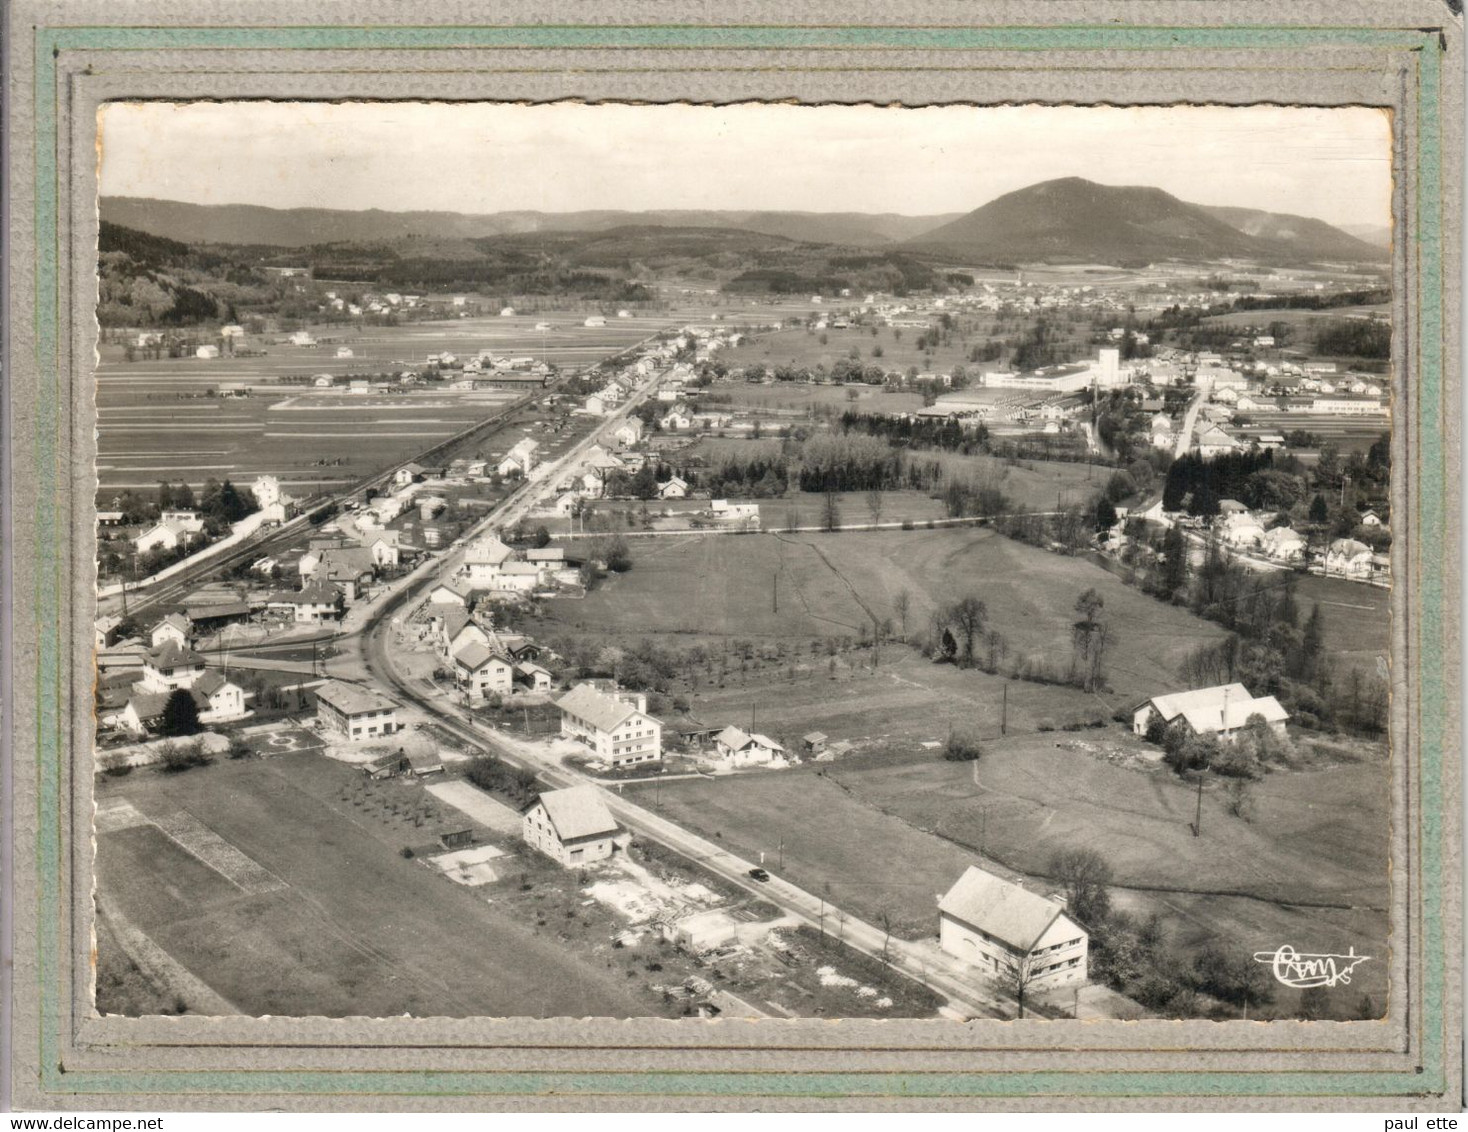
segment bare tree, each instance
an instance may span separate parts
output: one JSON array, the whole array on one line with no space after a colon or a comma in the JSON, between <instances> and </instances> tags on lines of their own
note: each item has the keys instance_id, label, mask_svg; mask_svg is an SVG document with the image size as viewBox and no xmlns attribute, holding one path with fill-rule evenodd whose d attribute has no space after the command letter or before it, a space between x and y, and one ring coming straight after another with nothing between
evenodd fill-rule
<instances>
[{"instance_id":1,"label":"bare tree","mask_svg":"<svg viewBox=\"0 0 1468 1132\"><path fill-rule=\"evenodd\" d=\"M839 529L841 525L840 508L839 498L835 492L827 491L824 497L822 509L822 528L827 531L834 531Z\"/></svg>"},{"instance_id":2,"label":"bare tree","mask_svg":"<svg viewBox=\"0 0 1468 1132\"><path fill-rule=\"evenodd\" d=\"M900 622L902 639L906 642L908 629L908 619L911 608L911 594L905 589L899 591L894 597L892 602L893 608Z\"/></svg>"},{"instance_id":3,"label":"bare tree","mask_svg":"<svg viewBox=\"0 0 1468 1132\"><path fill-rule=\"evenodd\" d=\"M1017 1018L1024 1019L1026 997L1030 987L1037 981L1039 964L1033 955L1011 956L1002 968L1002 986L1015 997L1017 1004Z\"/></svg>"},{"instance_id":4,"label":"bare tree","mask_svg":"<svg viewBox=\"0 0 1468 1132\"><path fill-rule=\"evenodd\" d=\"M866 494L866 505L869 512L874 526L880 523L884 502L883 493L880 488L872 488Z\"/></svg>"},{"instance_id":5,"label":"bare tree","mask_svg":"<svg viewBox=\"0 0 1468 1132\"><path fill-rule=\"evenodd\" d=\"M983 630L987 617L987 610L985 602L970 594L956 602L948 611L948 620L953 626L960 646L964 666L971 666L974 658L976 640Z\"/></svg>"},{"instance_id":6,"label":"bare tree","mask_svg":"<svg viewBox=\"0 0 1468 1132\"><path fill-rule=\"evenodd\" d=\"M1112 870L1104 858L1092 849L1078 848L1060 851L1050 862L1050 874L1062 884L1068 912L1082 924L1094 927L1106 919L1110 912L1110 894L1107 887L1112 877Z\"/></svg>"}]
</instances>

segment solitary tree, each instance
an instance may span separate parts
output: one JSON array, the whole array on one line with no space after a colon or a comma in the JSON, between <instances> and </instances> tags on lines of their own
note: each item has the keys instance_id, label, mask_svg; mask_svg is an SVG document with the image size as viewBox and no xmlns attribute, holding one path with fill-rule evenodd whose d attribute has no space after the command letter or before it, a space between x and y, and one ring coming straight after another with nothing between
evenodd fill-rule
<instances>
[{"instance_id":1,"label":"solitary tree","mask_svg":"<svg viewBox=\"0 0 1468 1132\"><path fill-rule=\"evenodd\" d=\"M1188 569L1189 565L1187 543L1182 530L1175 524L1166 533L1163 546L1163 560L1160 576L1160 586L1163 596L1170 600L1174 599L1187 583Z\"/></svg>"},{"instance_id":2,"label":"solitary tree","mask_svg":"<svg viewBox=\"0 0 1468 1132\"><path fill-rule=\"evenodd\" d=\"M899 591L893 598L893 609L899 620L903 641L907 639L908 619L911 607L911 596L906 589Z\"/></svg>"},{"instance_id":3,"label":"solitary tree","mask_svg":"<svg viewBox=\"0 0 1468 1132\"><path fill-rule=\"evenodd\" d=\"M1110 865L1095 851L1084 847L1060 851L1051 861L1050 872L1062 884L1066 897L1067 909L1078 921L1092 928L1099 926L1110 915L1110 893L1107 887L1112 877Z\"/></svg>"},{"instance_id":4,"label":"solitary tree","mask_svg":"<svg viewBox=\"0 0 1468 1132\"><path fill-rule=\"evenodd\" d=\"M949 619L961 648L963 666L969 666L973 663L976 641L983 630L987 617L986 603L970 594L956 602L949 610Z\"/></svg>"},{"instance_id":5,"label":"solitary tree","mask_svg":"<svg viewBox=\"0 0 1468 1132\"><path fill-rule=\"evenodd\" d=\"M198 708L190 691L183 689L175 689L165 701L158 730L161 735L168 737L190 736L199 733L201 729Z\"/></svg>"},{"instance_id":6,"label":"solitary tree","mask_svg":"<svg viewBox=\"0 0 1468 1132\"><path fill-rule=\"evenodd\" d=\"M874 526L880 523L881 516L884 504L883 493L880 488L871 488L866 495L866 504Z\"/></svg>"},{"instance_id":7,"label":"solitary tree","mask_svg":"<svg viewBox=\"0 0 1468 1132\"><path fill-rule=\"evenodd\" d=\"M1094 588L1088 588L1077 600L1075 608L1080 617L1073 625L1074 679L1087 692L1092 692L1102 683L1104 672L1103 667L1109 629L1100 616L1104 601Z\"/></svg>"},{"instance_id":8,"label":"solitary tree","mask_svg":"<svg viewBox=\"0 0 1468 1132\"><path fill-rule=\"evenodd\" d=\"M839 496L833 491L827 491L824 497L822 513L822 526L825 531L836 531L841 527L840 506Z\"/></svg>"},{"instance_id":9,"label":"solitary tree","mask_svg":"<svg viewBox=\"0 0 1468 1132\"><path fill-rule=\"evenodd\" d=\"M1025 1002L1028 989L1038 978L1039 963L1032 955L1012 957L1003 969L1003 986L1015 997L1017 1004L1017 1018L1025 1018Z\"/></svg>"}]
</instances>

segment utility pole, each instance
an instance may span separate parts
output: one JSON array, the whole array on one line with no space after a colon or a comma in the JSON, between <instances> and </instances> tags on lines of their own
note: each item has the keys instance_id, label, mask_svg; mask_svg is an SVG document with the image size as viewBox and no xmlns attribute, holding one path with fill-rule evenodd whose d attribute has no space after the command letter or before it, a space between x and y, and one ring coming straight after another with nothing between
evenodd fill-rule
<instances>
[{"instance_id":1,"label":"utility pole","mask_svg":"<svg viewBox=\"0 0 1468 1132\"><path fill-rule=\"evenodd\" d=\"M1200 837L1201 821L1201 804L1202 800L1204 775L1207 767L1199 769L1196 800L1195 819L1192 830L1194 838Z\"/></svg>"},{"instance_id":2,"label":"utility pole","mask_svg":"<svg viewBox=\"0 0 1468 1132\"><path fill-rule=\"evenodd\" d=\"M1001 737L1007 736L1007 705L1008 681L1006 681L1002 687L1001 731Z\"/></svg>"},{"instance_id":3,"label":"utility pole","mask_svg":"<svg viewBox=\"0 0 1468 1132\"><path fill-rule=\"evenodd\" d=\"M778 613L778 573L772 574L772 611Z\"/></svg>"}]
</instances>

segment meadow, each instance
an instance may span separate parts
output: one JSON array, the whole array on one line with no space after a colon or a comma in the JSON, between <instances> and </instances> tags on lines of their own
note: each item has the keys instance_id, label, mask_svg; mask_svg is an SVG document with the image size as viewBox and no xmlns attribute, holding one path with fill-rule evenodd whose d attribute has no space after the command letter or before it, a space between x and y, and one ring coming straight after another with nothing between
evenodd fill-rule
<instances>
[{"instance_id":1,"label":"meadow","mask_svg":"<svg viewBox=\"0 0 1468 1132\"><path fill-rule=\"evenodd\" d=\"M936 900L969 865L976 863L1043 893L1053 889L1045 875L1055 851L1067 848L1093 848L1113 866L1113 903L1134 915L1158 915L1170 947L1186 957L1208 943L1238 954L1275 949L1283 940L1310 939L1312 948L1344 952L1349 946L1381 960L1360 970L1347 995L1336 996L1330 1007L1347 1017L1362 992L1384 1005L1387 949L1386 766L1381 757L1274 773L1256 785L1253 817L1247 821L1230 814L1216 785L1204 795L1201 836L1192 836L1195 790L1163 768L1119 765L1075 745L1128 748L1135 742L1116 728L1075 734L1031 734L988 743L979 763L945 763L937 751L878 752L779 773L663 784L656 792L659 811L747 855L763 852L771 870L874 923L890 915L895 931L914 939L936 931ZM1297 1003L1293 992L1282 990L1272 1012L1286 1017Z\"/></svg>"},{"instance_id":2,"label":"meadow","mask_svg":"<svg viewBox=\"0 0 1468 1132\"><path fill-rule=\"evenodd\" d=\"M634 541L632 570L606 578L586 597L548 602L548 619L562 627L609 638L659 637L770 641L855 636L874 620L895 619L894 600L903 590L910 595L909 632L916 639L937 606L971 594L986 602L990 624L1007 638L1010 659L1028 658L1063 670L1069 663L1075 600L1092 587L1103 597L1113 639L1105 668L1118 703L1175 687L1182 658L1196 645L1220 639L1224 631L1184 610L1154 601L1085 558L1059 556L979 528L788 534L777 531L751 535L672 535Z\"/></svg>"},{"instance_id":3,"label":"meadow","mask_svg":"<svg viewBox=\"0 0 1468 1132\"><path fill-rule=\"evenodd\" d=\"M431 841L433 833L353 805L345 796L362 784L360 771L314 753L216 764L175 776L145 770L121 779L99 779L99 803L125 798L146 816L164 823L184 811L252 860L278 883L245 891L148 823L99 835L99 882L129 921L178 962L247 1014L351 1016L640 1016L660 1013L657 1003L639 996L622 979L497 910L476 891L441 880L399 852L405 843ZM380 792L421 797L417 785L388 783ZM453 829L470 824L456 813Z\"/></svg>"}]
</instances>

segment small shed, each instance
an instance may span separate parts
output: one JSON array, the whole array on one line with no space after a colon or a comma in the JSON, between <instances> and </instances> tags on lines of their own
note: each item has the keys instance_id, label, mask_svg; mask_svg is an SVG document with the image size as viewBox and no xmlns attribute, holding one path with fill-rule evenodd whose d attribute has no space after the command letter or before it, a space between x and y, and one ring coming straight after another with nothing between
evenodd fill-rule
<instances>
[{"instance_id":1,"label":"small shed","mask_svg":"<svg viewBox=\"0 0 1468 1132\"><path fill-rule=\"evenodd\" d=\"M829 736L817 730L802 736L802 743L805 751L812 754L818 754L826 748Z\"/></svg>"}]
</instances>

